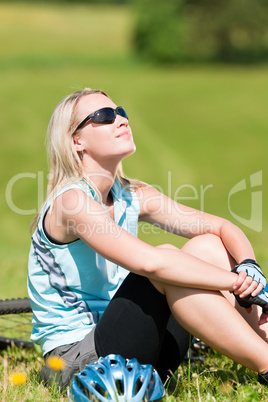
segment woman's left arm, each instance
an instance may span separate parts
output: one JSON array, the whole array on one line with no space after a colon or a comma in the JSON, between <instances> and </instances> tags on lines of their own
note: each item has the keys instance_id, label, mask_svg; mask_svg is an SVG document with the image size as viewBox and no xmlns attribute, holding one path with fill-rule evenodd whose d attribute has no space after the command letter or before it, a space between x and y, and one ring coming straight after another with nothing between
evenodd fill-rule
<instances>
[{"instance_id":1,"label":"woman's left arm","mask_svg":"<svg viewBox=\"0 0 268 402\"><path fill-rule=\"evenodd\" d=\"M140 205L140 221L148 222L172 233L189 239L199 235L203 235L209 233L220 237L223 244L236 263L238 264L247 259L255 260L255 255L251 244L246 236L241 229L227 220L186 206L178 203L161 193L152 187L147 185L140 188L137 192ZM244 297L250 294L255 297L263 288L264 284L260 283L252 292L249 280L252 281L254 276L250 275L244 266L238 276L237 280L234 284L235 294ZM265 284L265 277L263 276Z\"/></svg>"},{"instance_id":2,"label":"woman's left arm","mask_svg":"<svg viewBox=\"0 0 268 402\"><path fill-rule=\"evenodd\" d=\"M139 199L141 210L140 221L148 222L174 234L188 238L190 238L208 233L219 236L227 250L237 263L239 263L246 259L250 259L255 260L255 256L251 244L241 229L227 220L186 206L178 203L166 196L150 186L143 186L136 192Z\"/></svg>"}]
</instances>

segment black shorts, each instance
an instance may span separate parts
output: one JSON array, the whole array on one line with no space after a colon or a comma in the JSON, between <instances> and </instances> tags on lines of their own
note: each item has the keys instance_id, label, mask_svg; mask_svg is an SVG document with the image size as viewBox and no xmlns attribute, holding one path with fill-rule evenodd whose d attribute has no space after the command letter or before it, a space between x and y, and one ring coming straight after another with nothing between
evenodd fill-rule
<instances>
[{"instance_id":1,"label":"black shorts","mask_svg":"<svg viewBox=\"0 0 268 402\"><path fill-rule=\"evenodd\" d=\"M67 345L60 346L47 354L45 359L52 355L59 356L65 360L67 366L62 372L53 373L46 365L41 372L41 377L46 383L57 382L60 389L64 389L68 384L75 373L82 370L85 365L96 361L98 357L110 354L119 354L125 358L136 358L141 364L152 364L157 370L163 381L175 371L184 357L189 347L189 335L175 320L171 314L165 296L158 292L147 278L130 273L124 281L111 301L94 329L82 341Z\"/></svg>"}]
</instances>

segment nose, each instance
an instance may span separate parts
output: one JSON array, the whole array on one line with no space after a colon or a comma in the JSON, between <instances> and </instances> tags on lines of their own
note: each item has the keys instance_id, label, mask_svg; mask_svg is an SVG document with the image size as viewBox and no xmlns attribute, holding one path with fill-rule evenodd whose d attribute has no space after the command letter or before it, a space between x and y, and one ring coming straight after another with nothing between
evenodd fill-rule
<instances>
[{"instance_id":1,"label":"nose","mask_svg":"<svg viewBox=\"0 0 268 402\"><path fill-rule=\"evenodd\" d=\"M121 127L119 126L123 125L128 126L128 120L127 118L122 116L118 114L116 116L116 121L115 119L117 126Z\"/></svg>"}]
</instances>

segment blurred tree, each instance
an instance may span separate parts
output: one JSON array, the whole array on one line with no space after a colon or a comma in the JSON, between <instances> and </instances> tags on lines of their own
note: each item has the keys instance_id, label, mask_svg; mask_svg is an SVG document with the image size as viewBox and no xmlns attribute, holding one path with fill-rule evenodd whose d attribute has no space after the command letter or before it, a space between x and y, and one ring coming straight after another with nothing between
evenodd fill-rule
<instances>
[{"instance_id":1,"label":"blurred tree","mask_svg":"<svg viewBox=\"0 0 268 402\"><path fill-rule=\"evenodd\" d=\"M265 0L217 0L216 2L212 0L188 0L187 9L187 13L192 20L191 40L194 50L198 51L196 44L207 44L210 53L209 58L219 61L228 62L254 62L263 60L267 60L268 54L268 2Z\"/></svg>"},{"instance_id":2,"label":"blurred tree","mask_svg":"<svg viewBox=\"0 0 268 402\"><path fill-rule=\"evenodd\" d=\"M150 59L162 62L171 62L175 60L178 60L183 57L183 31L184 27L183 14L183 9L185 5L185 0L137 0L137 13L138 17L134 31L134 42L136 50L145 57Z\"/></svg>"},{"instance_id":3,"label":"blurred tree","mask_svg":"<svg viewBox=\"0 0 268 402\"><path fill-rule=\"evenodd\" d=\"M268 0L164 0L134 0L137 5L137 21L134 30L134 45L137 52L159 62L198 61L239 62L256 62L268 60Z\"/></svg>"}]
</instances>

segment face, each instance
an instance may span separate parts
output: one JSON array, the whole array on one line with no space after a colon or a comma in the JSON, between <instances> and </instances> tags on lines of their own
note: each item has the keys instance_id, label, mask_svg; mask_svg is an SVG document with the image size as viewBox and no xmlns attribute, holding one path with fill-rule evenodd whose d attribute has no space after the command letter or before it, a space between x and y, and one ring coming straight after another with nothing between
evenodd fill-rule
<instances>
[{"instance_id":1,"label":"face","mask_svg":"<svg viewBox=\"0 0 268 402\"><path fill-rule=\"evenodd\" d=\"M77 132L74 136L74 144L77 152L83 152L83 161L92 159L96 161L101 162L105 160L117 163L134 152L135 152L135 145L133 141L132 133L126 118L117 114L114 123L110 124L98 124L94 123L90 120L81 128ZM81 122L90 114L104 107L112 107L114 110L117 106L108 98L104 95L100 94L90 94L92 95L83 96L79 101L77 105L77 125Z\"/></svg>"}]
</instances>

